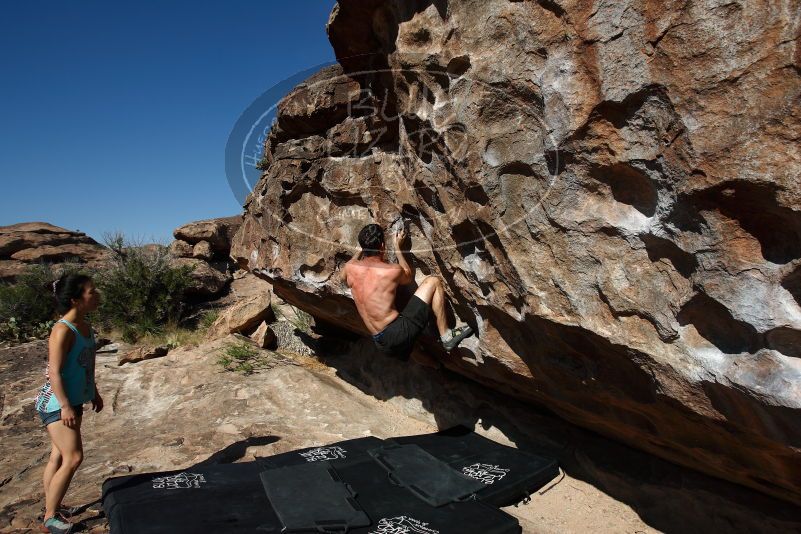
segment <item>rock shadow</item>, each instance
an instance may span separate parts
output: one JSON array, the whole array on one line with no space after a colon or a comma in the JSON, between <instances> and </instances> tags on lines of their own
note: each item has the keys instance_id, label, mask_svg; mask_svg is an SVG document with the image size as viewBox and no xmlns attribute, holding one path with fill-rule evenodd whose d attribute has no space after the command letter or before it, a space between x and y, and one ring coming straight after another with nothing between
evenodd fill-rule
<instances>
[{"instance_id":1,"label":"rock shadow","mask_svg":"<svg viewBox=\"0 0 801 534\"><path fill-rule=\"evenodd\" d=\"M370 338L329 337L321 339L319 358L336 371L337 376L377 399L386 401L398 397L418 401L424 410L431 414L439 430L462 424L469 428L497 429L522 450L558 458L563 470L572 477L587 482L615 499L628 505L650 526L667 533L674 533L712 529L741 530L790 529L801 528L801 509L749 489L678 466L566 422L541 406L523 402L468 379L446 368L435 371L414 364L389 358L377 352ZM528 318L525 327L511 317L505 327L507 341L530 360L541 358L543 367L588 366L600 372L599 362L575 362L575 354L597 342L573 327L566 327L559 335L572 340L558 345L557 335L547 333L541 324L537 334L526 333L527 327L537 323L538 318ZM640 381L632 393L645 402L654 395L652 383L637 372L629 376L625 373L613 383L621 388L625 382ZM477 354L463 346L447 356L438 355L447 363L448 359L459 358L477 361ZM540 349L535 347L555 343L574 357L558 356L556 348ZM418 344L418 350L426 350L425 344ZM487 360L481 367L493 367ZM488 377L486 385L492 386L492 379Z\"/></svg>"},{"instance_id":2,"label":"rock shadow","mask_svg":"<svg viewBox=\"0 0 801 534\"><path fill-rule=\"evenodd\" d=\"M722 304L703 293L698 293L684 305L677 316L678 323L682 326L693 325L700 335L715 346L722 352L728 354L737 354L747 352L753 353L760 348L760 336L752 325L734 318L729 310Z\"/></svg>"},{"instance_id":3,"label":"rock shadow","mask_svg":"<svg viewBox=\"0 0 801 534\"><path fill-rule=\"evenodd\" d=\"M211 455L206 459L192 466L196 467L219 464L225 464L234 463L238 460L244 457L249 447L264 446L279 441L281 437L273 436L262 436L260 437L251 437L238 441Z\"/></svg>"},{"instance_id":4,"label":"rock shadow","mask_svg":"<svg viewBox=\"0 0 801 534\"><path fill-rule=\"evenodd\" d=\"M211 465L227 464L234 463L245 456L246 452L249 447L267 445L279 441L281 437L271 436L251 437L247 438L234 443L210 455L207 459L187 467L165 471L165 473L188 471L198 467L203 467ZM153 473L143 473L132 476L129 480L122 484L116 486L110 491L115 491L136 485L143 480L151 478ZM99 500L85 506L87 507L99 503Z\"/></svg>"}]
</instances>

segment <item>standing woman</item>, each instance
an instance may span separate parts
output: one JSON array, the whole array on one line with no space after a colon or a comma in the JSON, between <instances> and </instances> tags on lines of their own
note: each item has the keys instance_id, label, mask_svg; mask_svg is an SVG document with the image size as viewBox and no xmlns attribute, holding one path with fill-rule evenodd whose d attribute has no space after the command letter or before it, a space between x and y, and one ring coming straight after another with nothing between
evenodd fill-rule
<instances>
[{"instance_id":1,"label":"standing woman","mask_svg":"<svg viewBox=\"0 0 801 534\"><path fill-rule=\"evenodd\" d=\"M100 296L91 278L82 274L68 274L61 277L52 284L58 313L63 315L53 327L49 340L49 353L47 371L47 381L36 397L36 408L51 439L52 449L43 477L45 497L44 532L63 534L71 531L72 525L63 516L62 501L73 476L83 459L83 450L81 436L81 424L84 403L91 402L96 413L103 409L103 401L96 387L94 378L95 364L95 338L93 329L84 316L97 309L100 302Z\"/></svg>"}]
</instances>

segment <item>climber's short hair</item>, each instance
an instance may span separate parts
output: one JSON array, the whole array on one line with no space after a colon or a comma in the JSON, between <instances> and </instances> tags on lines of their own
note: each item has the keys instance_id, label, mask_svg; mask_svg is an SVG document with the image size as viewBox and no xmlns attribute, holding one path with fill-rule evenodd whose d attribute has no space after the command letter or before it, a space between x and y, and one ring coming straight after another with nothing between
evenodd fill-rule
<instances>
[{"instance_id":1,"label":"climber's short hair","mask_svg":"<svg viewBox=\"0 0 801 534\"><path fill-rule=\"evenodd\" d=\"M381 226L377 224L368 224L362 228L358 236L358 241L363 250L363 255L366 257L379 255L381 246L384 244L384 232Z\"/></svg>"}]
</instances>

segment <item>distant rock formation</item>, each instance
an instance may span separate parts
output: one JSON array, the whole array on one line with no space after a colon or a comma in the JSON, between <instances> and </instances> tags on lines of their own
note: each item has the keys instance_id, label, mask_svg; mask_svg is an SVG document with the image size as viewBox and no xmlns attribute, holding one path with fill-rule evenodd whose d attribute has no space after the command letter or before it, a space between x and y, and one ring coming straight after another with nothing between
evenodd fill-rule
<instances>
[{"instance_id":1,"label":"distant rock formation","mask_svg":"<svg viewBox=\"0 0 801 534\"><path fill-rule=\"evenodd\" d=\"M174 259L172 263L177 266L190 265L194 267L193 275L193 283L188 290L188 294L201 298L209 298L217 296L225 289L232 279L230 268L232 264L229 255L231 240L241 224L242 216L232 216L191 222L175 229L173 233L175 239L170 245L170 254Z\"/></svg>"},{"instance_id":2,"label":"distant rock formation","mask_svg":"<svg viewBox=\"0 0 801 534\"><path fill-rule=\"evenodd\" d=\"M69 261L85 264L89 268L97 268L109 259L109 250L82 232L68 230L45 222L26 222L0 227L0 281L12 282L32 264L43 263L56 265Z\"/></svg>"},{"instance_id":3,"label":"distant rock formation","mask_svg":"<svg viewBox=\"0 0 801 534\"><path fill-rule=\"evenodd\" d=\"M247 200L245 217L230 250L239 265L273 282L275 294L328 322L365 334L346 287L333 276L356 250L356 234L364 223L379 222L392 231L407 223L418 277L430 273L442 276L456 313L479 332L443 361L447 367L520 398L544 404L568 420L657 455L801 504L801 44L798 0L781 0L773 4L694 2L669 3L482 0L422 1L341 0L332 13L327 30L340 64L309 78L280 103L277 123L265 144L268 169Z\"/></svg>"}]
</instances>

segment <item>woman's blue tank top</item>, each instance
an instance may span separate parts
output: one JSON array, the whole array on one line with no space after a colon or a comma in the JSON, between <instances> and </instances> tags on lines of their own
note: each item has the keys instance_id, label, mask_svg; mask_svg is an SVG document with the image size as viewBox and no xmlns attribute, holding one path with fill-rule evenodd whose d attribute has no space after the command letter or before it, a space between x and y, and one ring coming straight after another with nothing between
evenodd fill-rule
<instances>
[{"instance_id":1,"label":"woman's blue tank top","mask_svg":"<svg viewBox=\"0 0 801 534\"><path fill-rule=\"evenodd\" d=\"M75 325L63 318L58 321L67 325L75 334L75 339L70 350L65 359L60 373L62 378L66 393L71 405L81 405L94 399L95 385L94 375L95 367L95 341L94 330L90 328L90 338L84 337ZM40 390L35 401L36 409L43 412L50 412L62 409L59 402L52 390L49 375L49 364L46 372L47 382Z\"/></svg>"}]
</instances>

